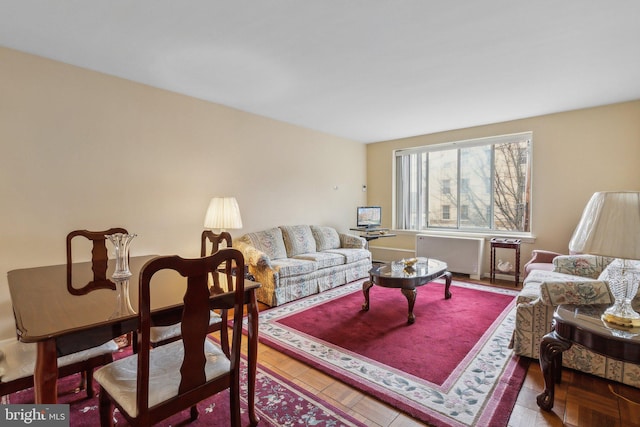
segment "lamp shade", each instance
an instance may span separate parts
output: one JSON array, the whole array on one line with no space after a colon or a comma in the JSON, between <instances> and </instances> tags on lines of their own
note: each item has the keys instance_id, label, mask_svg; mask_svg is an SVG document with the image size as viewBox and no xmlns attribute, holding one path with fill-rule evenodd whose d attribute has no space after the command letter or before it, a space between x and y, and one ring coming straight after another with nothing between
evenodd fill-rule
<instances>
[{"instance_id":1,"label":"lamp shade","mask_svg":"<svg viewBox=\"0 0 640 427\"><path fill-rule=\"evenodd\" d=\"M242 222L239 208L235 197L216 197L211 199L209 206L207 210L204 222L204 228L225 230L230 229L238 229L242 228Z\"/></svg>"},{"instance_id":2,"label":"lamp shade","mask_svg":"<svg viewBox=\"0 0 640 427\"><path fill-rule=\"evenodd\" d=\"M573 234L572 238L569 244L569 249L573 252L636 260L640 259L640 192L599 192L594 194L585 208L581 219Z\"/></svg>"}]
</instances>

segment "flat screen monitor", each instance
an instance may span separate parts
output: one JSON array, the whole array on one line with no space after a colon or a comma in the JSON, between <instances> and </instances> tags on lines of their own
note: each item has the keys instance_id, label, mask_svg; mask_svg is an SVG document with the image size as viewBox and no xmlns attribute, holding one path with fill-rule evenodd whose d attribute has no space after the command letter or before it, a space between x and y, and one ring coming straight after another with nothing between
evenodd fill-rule
<instances>
[{"instance_id":1,"label":"flat screen monitor","mask_svg":"<svg viewBox=\"0 0 640 427\"><path fill-rule=\"evenodd\" d=\"M377 206L362 206L357 208L357 227L361 227L372 228L381 226L381 207Z\"/></svg>"}]
</instances>

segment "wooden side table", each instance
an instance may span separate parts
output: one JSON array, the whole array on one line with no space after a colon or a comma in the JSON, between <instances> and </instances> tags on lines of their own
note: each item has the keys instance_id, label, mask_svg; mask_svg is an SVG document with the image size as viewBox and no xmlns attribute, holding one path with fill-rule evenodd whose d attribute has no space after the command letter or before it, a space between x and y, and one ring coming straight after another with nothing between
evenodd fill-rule
<instances>
[{"instance_id":1,"label":"wooden side table","mask_svg":"<svg viewBox=\"0 0 640 427\"><path fill-rule=\"evenodd\" d=\"M518 286L520 271L520 249L521 239L516 239L493 238L490 240L491 248L491 258L490 263L491 267L490 278L490 283L495 283L496 264L497 260L495 255L496 251L496 248L500 248L515 249L515 271L509 272L502 272L500 273L514 275L515 279L515 286Z\"/></svg>"},{"instance_id":2,"label":"wooden side table","mask_svg":"<svg viewBox=\"0 0 640 427\"><path fill-rule=\"evenodd\" d=\"M551 332L543 337L540 344L540 357L539 361L543 374L545 387L543 392L537 396L537 403L540 408L549 411L553 408L554 400L555 383L559 383L561 378L562 358L562 353L567 350L574 344L579 344L599 354L625 362L637 363L640 359L640 328L626 329L606 324L600 317L611 304L601 305L559 305L554 314Z\"/></svg>"}]
</instances>

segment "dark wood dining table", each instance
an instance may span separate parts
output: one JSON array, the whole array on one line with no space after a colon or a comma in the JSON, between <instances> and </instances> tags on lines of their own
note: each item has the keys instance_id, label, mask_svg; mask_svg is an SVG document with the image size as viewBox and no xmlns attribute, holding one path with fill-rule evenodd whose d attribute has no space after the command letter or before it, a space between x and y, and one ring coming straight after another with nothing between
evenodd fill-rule
<instances>
[{"instance_id":1,"label":"dark wood dining table","mask_svg":"<svg viewBox=\"0 0 640 427\"><path fill-rule=\"evenodd\" d=\"M82 286L92 280L91 262L74 263L72 289L68 289L66 264L13 270L8 272L8 283L12 301L18 340L27 343L37 343L37 355L34 376L35 404L57 403L58 357L100 345L112 339L138 329L138 274L146 262L156 255L132 257L131 256L129 264L132 275L127 284L118 283L115 290L106 288L83 291ZM187 281L175 272L158 272L153 278L151 299L152 303L153 321L159 325L178 319L182 309L182 299ZM258 339L258 308L255 291L261 285L245 279L245 304L247 308L248 330L247 362L248 366L248 401L251 424L255 425L258 421L254 408ZM233 295L213 285L210 306L212 310L233 308ZM114 265L109 265L108 278L113 271Z\"/></svg>"}]
</instances>

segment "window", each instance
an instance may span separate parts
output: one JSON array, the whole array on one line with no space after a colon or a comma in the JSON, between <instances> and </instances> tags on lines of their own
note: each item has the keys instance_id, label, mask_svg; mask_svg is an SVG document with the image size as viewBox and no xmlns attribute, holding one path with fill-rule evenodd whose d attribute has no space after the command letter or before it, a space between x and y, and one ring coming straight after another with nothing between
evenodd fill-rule
<instances>
[{"instance_id":1,"label":"window","mask_svg":"<svg viewBox=\"0 0 640 427\"><path fill-rule=\"evenodd\" d=\"M468 220L469 218L469 206L467 205L463 205L460 207L461 211L461 216L460 214L461 220Z\"/></svg>"},{"instance_id":2,"label":"window","mask_svg":"<svg viewBox=\"0 0 640 427\"><path fill-rule=\"evenodd\" d=\"M448 205L443 205L442 208L442 219L445 220L449 220L450 218L450 206Z\"/></svg>"},{"instance_id":3,"label":"window","mask_svg":"<svg viewBox=\"0 0 640 427\"><path fill-rule=\"evenodd\" d=\"M449 179L445 179L443 180L442 181L442 194L450 194L451 192L451 180Z\"/></svg>"},{"instance_id":4,"label":"window","mask_svg":"<svg viewBox=\"0 0 640 427\"><path fill-rule=\"evenodd\" d=\"M530 232L531 149L532 133L525 133L449 143L399 150L395 153L396 163L395 194L396 228L410 230L446 229L450 230Z\"/></svg>"}]
</instances>

